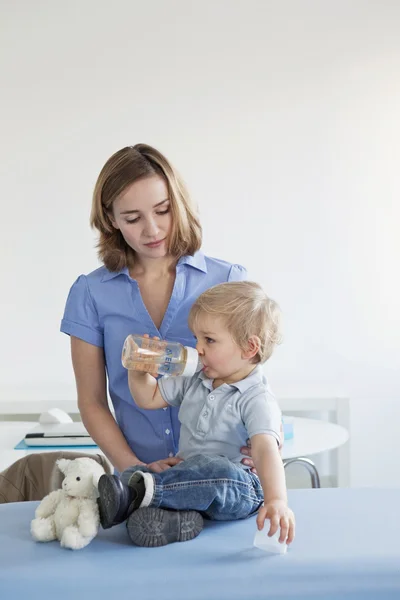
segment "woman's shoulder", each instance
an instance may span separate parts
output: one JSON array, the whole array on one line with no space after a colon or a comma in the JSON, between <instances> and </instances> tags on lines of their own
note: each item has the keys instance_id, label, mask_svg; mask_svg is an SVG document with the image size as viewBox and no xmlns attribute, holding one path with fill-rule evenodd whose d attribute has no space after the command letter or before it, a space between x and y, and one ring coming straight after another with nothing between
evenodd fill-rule
<instances>
[{"instance_id":1,"label":"woman's shoulder","mask_svg":"<svg viewBox=\"0 0 400 600\"><path fill-rule=\"evenodd\" d=\"M88 273L84 276L89 283L102 282L107 281L113 279L122 272L113 272L108 269L103 265Z\"/></svg>"},{"instance_id":2,"label":"woman's shoulder","mask_svg":"<svg viewBox=\"0 0 400 600\"><path fill-rule=\"evenodd\" d=\"M89 297L93 300L100 296L101 298L103 296L105 291L109 289L110 284L114 288L113 281L122 272L115 273L110 271L104 266L100 266L100 267L88 273L79 275L71 285L69 295L71 299L76 298L77 300Z\"/></svg>"},{"instance_id":3,"label":"woman's shoulder","mask_svg":"<svg viewBox=\"0 0 400 600\"><path fill-rule=\"evenodd\" d=\"M90 286L98 283L102 283L106 282L115 278L119 275L123 273L123 271L115 272L110 271L103 265L92 271L88 273L79 275L75 282Z\"/></svg>"}]
</instances>

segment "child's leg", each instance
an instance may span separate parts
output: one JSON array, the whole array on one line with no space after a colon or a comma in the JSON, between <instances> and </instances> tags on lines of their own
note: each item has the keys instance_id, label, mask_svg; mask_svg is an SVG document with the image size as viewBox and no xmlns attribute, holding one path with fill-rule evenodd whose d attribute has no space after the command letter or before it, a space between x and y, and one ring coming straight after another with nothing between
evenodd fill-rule
<instances>
[{"instance_id":1,"label":"child's leg","mask_svg":"<svg viewBox=\"0 0 400 600\"><path fill-rule=\"evenodd\" d=\"M232 463L227 458L219 457L197 456L180 463L176 466L160 473L143 472L138 468L123 473L121 480L134 490L143 479L146 489L140 507L147 506L180 510L191 510L200 511L212 519L219 520L232 520L244 518L257 510L263 499L261 486L257 477Z\"/></svg>"},{"instance_id":2,"label":"child's leg","mask_svg":"<svg viewBox=\"0 0 400 600\"><path fill-rule=\"evenodd\" d=\"M179 541L188 541L196 537L201 531L203 527L203 520L200 514L194 511L172 511L155 508L143 508L137 510L143 503L146 493L145 481L142 475L149 473L147 467L132 467L123 473L120 479L114 475L104 475L100 478L98 487L99 495L98 502L99 506L100 520L103 528L109 528L124 521L129 517L127 524L128 533L134 543L139 546L156 547ZM127 483L136 471L141 471L136 481L129 485Z\"/></svg>"}]
</instances>

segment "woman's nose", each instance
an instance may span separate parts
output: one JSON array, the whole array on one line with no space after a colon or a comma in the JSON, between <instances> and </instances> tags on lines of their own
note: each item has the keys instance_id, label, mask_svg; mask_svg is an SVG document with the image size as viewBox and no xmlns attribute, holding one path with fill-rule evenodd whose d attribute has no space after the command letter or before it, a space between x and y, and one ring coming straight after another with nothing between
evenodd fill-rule
<instances>
[{"instance_id":1,"label":"woman's nose","mask_svg":"<svg viewBox=\"0 0 400 600\"><path fill-rule=\"evenodd\" d=\"M149 237L153 237L157 235L159 231L158 225L154 219L148 219L150 220L146 221L145 234Z\"/></svg>"}]
</instances>

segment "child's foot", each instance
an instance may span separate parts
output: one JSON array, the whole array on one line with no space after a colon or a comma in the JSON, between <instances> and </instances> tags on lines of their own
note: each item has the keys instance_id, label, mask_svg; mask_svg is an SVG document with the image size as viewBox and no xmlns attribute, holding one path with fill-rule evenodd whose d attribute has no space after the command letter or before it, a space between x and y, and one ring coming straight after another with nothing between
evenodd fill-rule
<instances>
[{"instance_id":1,"label":"child's foot","mask_svg":"<svg viewBox=\"0 0 400 600\"><path fill-rule=\"evenodd\" d=\"M133 488L122 483L120 479L114 475L103 474L99 479L98 488L99 495L98 502L100 517L100 523L104 529L109 528L126 520L130 514L140 506L145 494L145 487L143 478L136 482Z\"/></svg>"},{"instance_id":2,"label":"child's foot","mask_svg":"<svg viewBox=\"0 0 400 600\"><path fill-rule=\"evenodd\" d=\"M188 541L198 536L203 528L203 518L197 511L171 511L158 508L147 507L136 511L130 516L127 522L128 533L133 543L139 546L154 547L162 546L174 542Z\"/></svg>"}]
</instances>

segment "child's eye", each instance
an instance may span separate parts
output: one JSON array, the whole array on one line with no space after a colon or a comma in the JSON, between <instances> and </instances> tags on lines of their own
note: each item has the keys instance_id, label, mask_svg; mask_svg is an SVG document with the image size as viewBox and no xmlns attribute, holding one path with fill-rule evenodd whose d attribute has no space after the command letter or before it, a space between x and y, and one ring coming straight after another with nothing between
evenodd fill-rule
<instances>
[{"instance_id":1,"label":"child's eye","mask_svg":"<svg viewBox=\"0 0 400 600\"><path fill-rule=\"evenodd\" d=\"M208 344L211 344L215 342L215 340L211 338L207 337L205 339Z\"/></svg>"}]
</instances>

